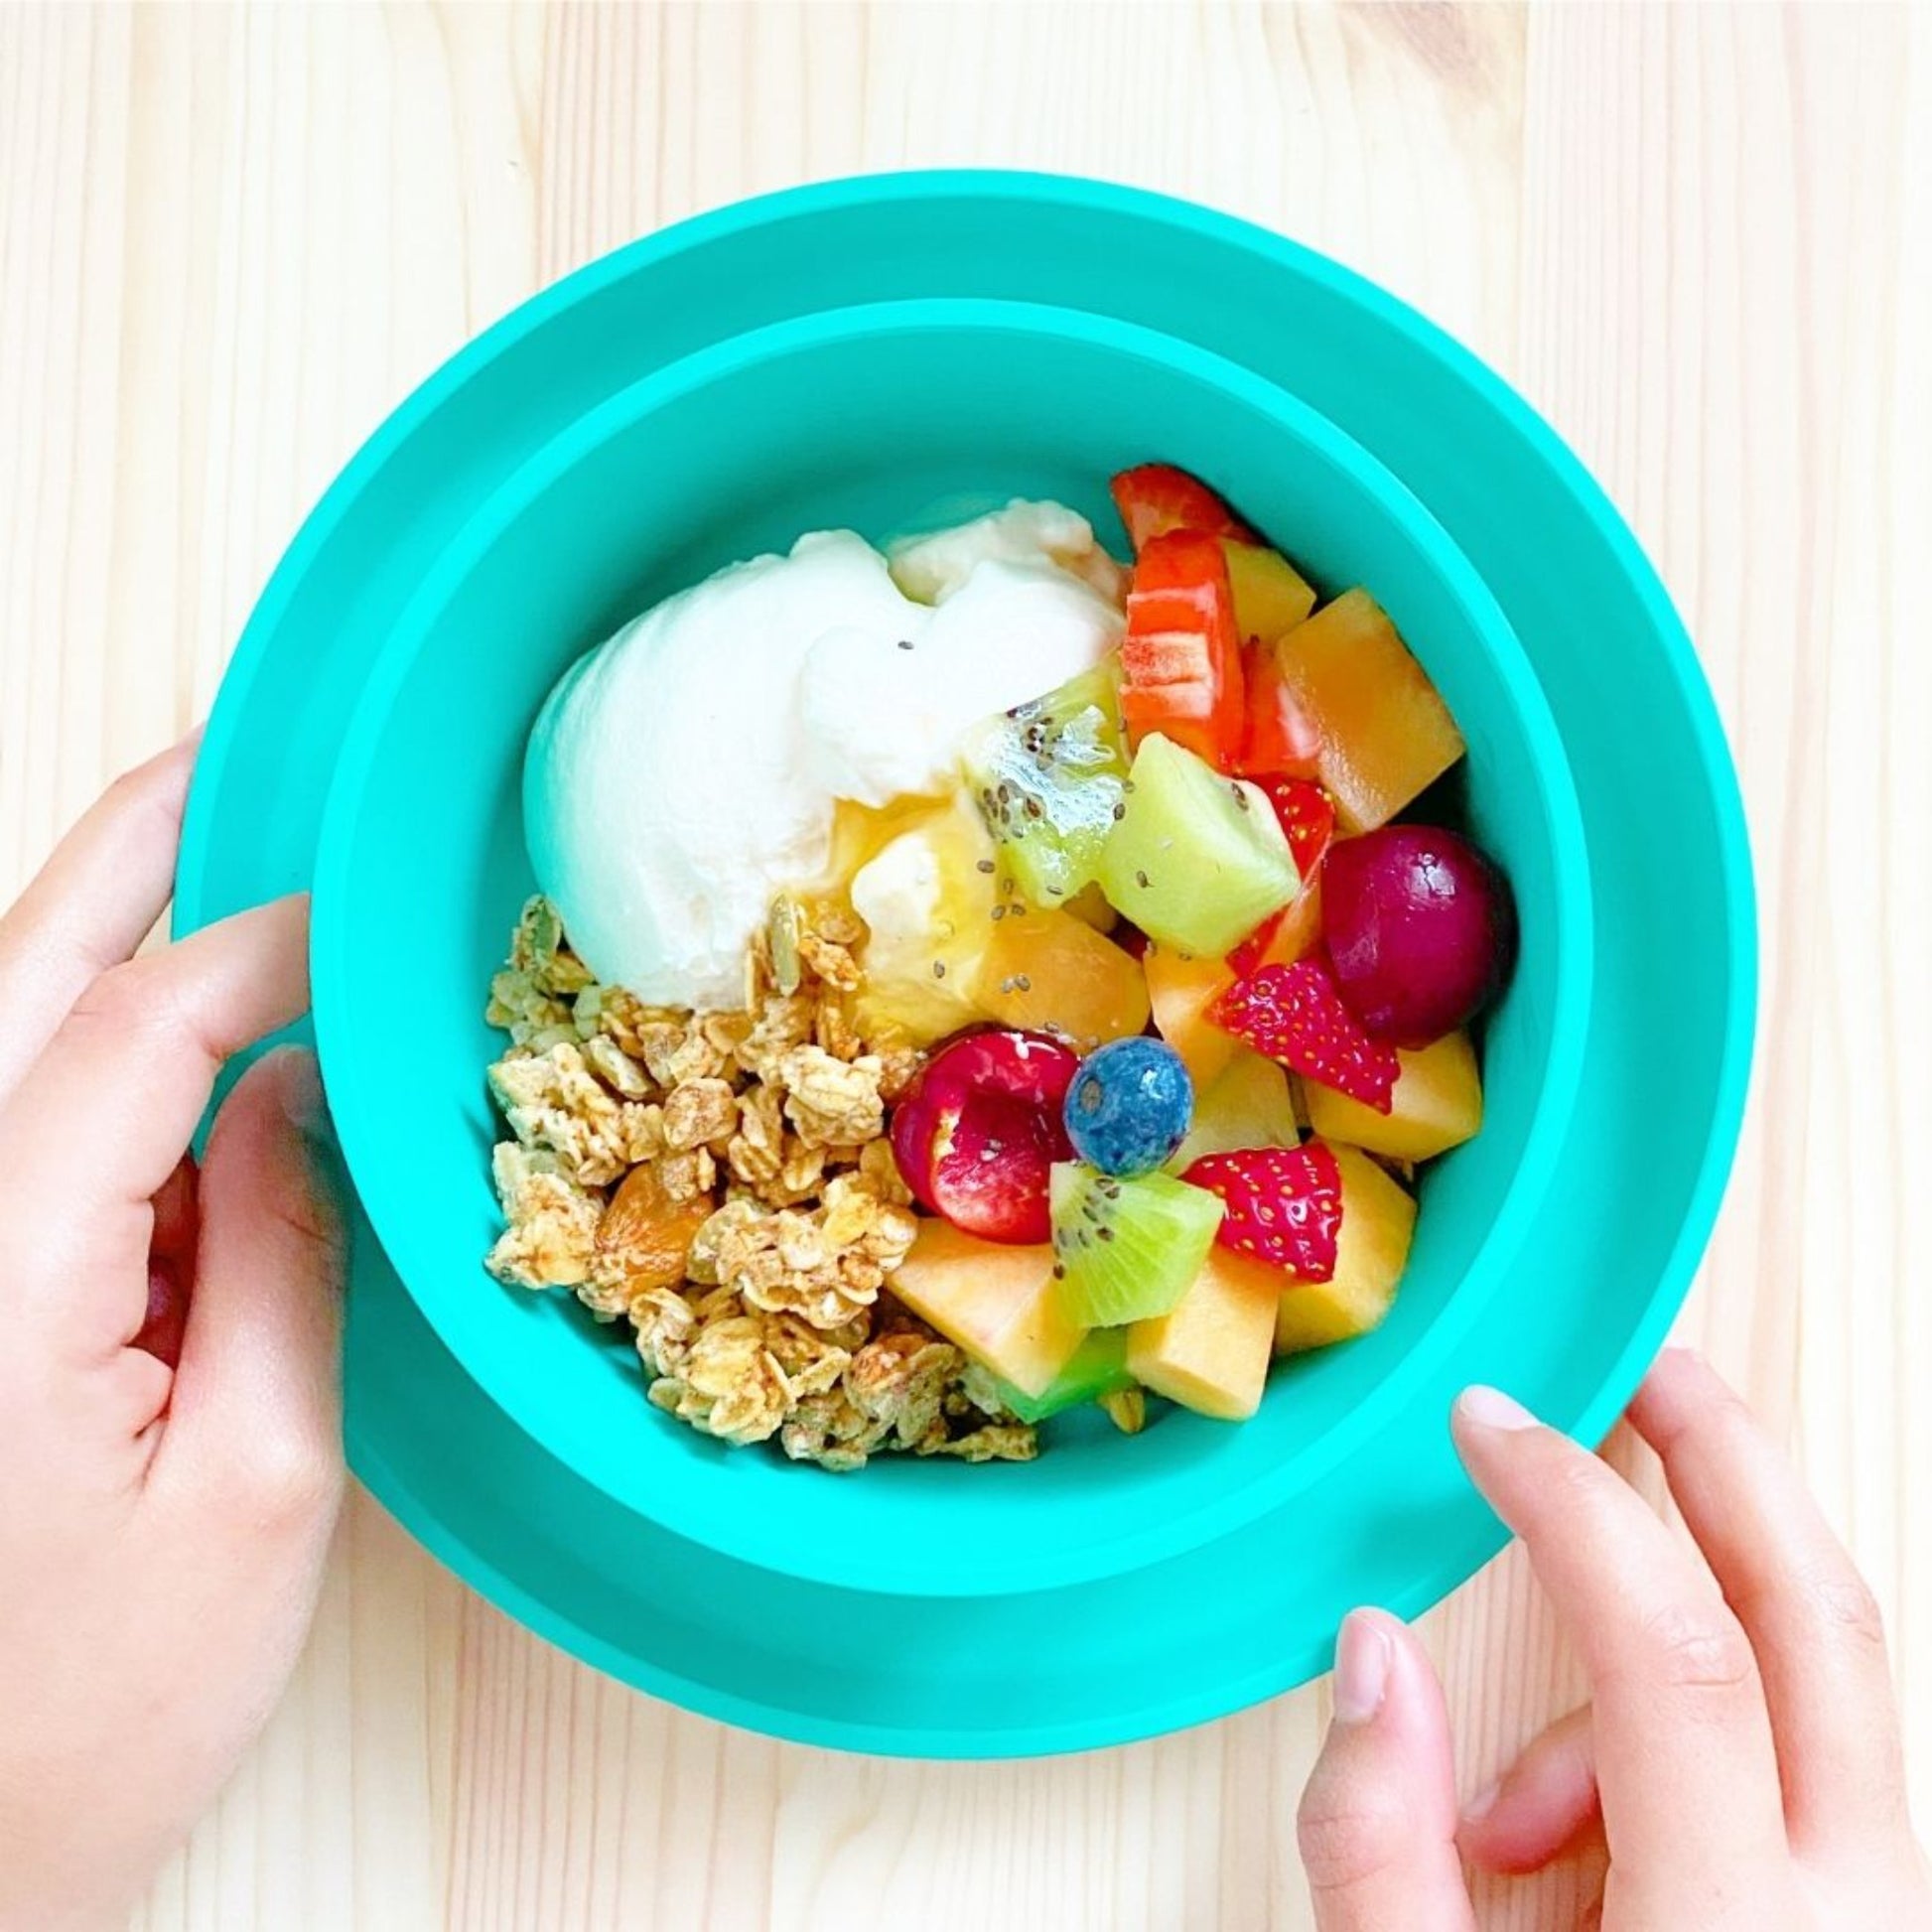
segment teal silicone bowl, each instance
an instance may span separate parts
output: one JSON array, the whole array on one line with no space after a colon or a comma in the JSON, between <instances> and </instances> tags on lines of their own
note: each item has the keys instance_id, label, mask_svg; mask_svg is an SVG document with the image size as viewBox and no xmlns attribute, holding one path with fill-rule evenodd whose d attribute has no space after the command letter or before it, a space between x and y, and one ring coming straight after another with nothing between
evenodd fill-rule
<instances>
[{"instance_id":1,"label":"teal silicone bowl","mask_svg":"<svg viewBox=\"0 0 1932 1932\"><path fill-rule=\"evenodd\" d=\"M1558 732L1506 619L1443 529L1388 472L1309 407L1235 364L1163 335L1091 316L1019 304L943 300L877 305L771 326L675 363L590 412L510 477L436 559L378 660L345 738L326 812L315 880L314 998L324 1079L351 1177L377 1236L434 1329L487 1396L551 1455L625 1507L739 1562L840 1587L942 1597L1051 1588L1173 1557L1328 1480L1346 1488L1402 1461L1350 1457L1402 1422L1406 1386L1479 1314L1546 1193L1574 1102L1589 997L1591 917L1583 827ZM1436 678L1467 736L1466 815L1516 883L1524 940L1516 977L1485 1028L1486 1122L1481 1136L1426 1173L1417 1245L1394 1314L1371 1338L1278 1366L1258 1418L1237 1428L1167 1408L1132 1441L1094 1414L1055 1422L1037 1463L982 1467L885 1456L847 1479L707 1439L650 1407L626 1327L597 1325L568 1294L533 1295L492 1284L479 1264L500 1224L486 1177L493 1120L482 1071L504 1044L480 1019L483 992L533 881L523 846L519 780L526 735L546 692L572 659L656 598L816 527L852 526L873 537L1029 494L1078 506L1126 553L1105 487L1113 471L1157 453L1215 481L1329 593L1371 586ZM408 988L408 1051L397 1054L396 987Z\"/></svg>"},{"instance_id":2,"label":"teal silicone bowl","mask_svg":"<svg viewBox=\"0 0 1932 1932\"><path fill-rule=\"evenodd\" d=\"M495 490L560 433L656 368L759 328L839 308L906 298L1016 299L1126 319L1222 355L1308 402L1377 457L1430 508L1502 606L1555 715L1583 814L1593 907L1591 984L1578 1105L1520 1257L1451 1344L1405 1359L1403 1426L1351 1450L1351 1483L1322 1482L1229 1535L1159 1564L1062 1590L940 1598L834 1588L736 1563L625 1508L546 1451L484 1395L432 1330L358 1212L353 1211L345 1439L358 1479L441 1561L525 1625L620 1680L713 1717L814 1744L943 1758L986 1758L1113 1745L1226 1715L1325 1671L1340 1616L1364 1600L1415 1616L1465 1580L1505 1539L1458 1465L1445 1425L1454 1392L1470 1379L1500 1384L1581 1441L1601 1439L1664 1337L1703 1254L1732 1156L1746 1088L1755 1009L1755 917L1743 816L1716 708L1668 596L1616 509L1554 431L1494 373L1387 292L1284 236L1173 199L1086 180L974 171L840 181L738 205L650 235L539 294L451 360L375 433L305 523L261 597L217 696L195 776L177 879L177 932L313 883L325 793L374 662L438 557ZM406 1055L411 988L389 990Z\"/></svg>"}]
</instances>

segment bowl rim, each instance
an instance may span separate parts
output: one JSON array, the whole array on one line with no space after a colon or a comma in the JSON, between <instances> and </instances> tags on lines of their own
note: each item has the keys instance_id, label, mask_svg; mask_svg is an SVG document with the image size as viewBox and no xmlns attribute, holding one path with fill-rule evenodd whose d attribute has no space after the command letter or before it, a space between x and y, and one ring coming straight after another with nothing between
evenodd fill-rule
<instances>
[{"instance_id":1,"label":"bowl rim","mask_svg":"<svg viewBox=\"0 0 1932 1932\"><path fill-rule=\"evenodd\" d=\"M1578 1098L1593 988L1593 907L1587 840L1567 754L1541 685L1507 619L1459 547L1400 479L1353 438L1298 396L1232 360L1162 332L1080 310L992 298L928 297L827 309L748 331L661 365L556 432L488 493L433 560L377 652L345 735L323 811L315 865L312 957L316 1040L345 1158L367 1217L405 1289L452 1357L526 1437L608 1496L680 1536L759 1569L826 1585L891 1594L983 1594L1051 1589L1182 1555L1280 1507L1372 1437L1469 1325L1520 1249L1553 1178ZM1519 1162L1461 1279L1421 1334L1366 1397L1280 1466L1133 1529L1070 1535L1049 1553L1033 1544L1014 1561L977 1546L971 1560L880 1559L750 1510L719 1510L711 1477L652 1492L648 1509L587 1432L569 1427L570 1406L537 1401L535 1379L493 1372L415 1285L437 1272L393 1183L373 1157L376 1110L349 1067L351 920L344 909L359 806L396 695L407 681L424 638L497 539L561 475L658 409L738 373L824 344L879 334L966 327L1045 336L1155 359L1233 396L1355 477L1406 532L1479 636L1528 745L1541 831L1553 854L1554 992L1541 1082Z\"/></svg>"}]
</instances>

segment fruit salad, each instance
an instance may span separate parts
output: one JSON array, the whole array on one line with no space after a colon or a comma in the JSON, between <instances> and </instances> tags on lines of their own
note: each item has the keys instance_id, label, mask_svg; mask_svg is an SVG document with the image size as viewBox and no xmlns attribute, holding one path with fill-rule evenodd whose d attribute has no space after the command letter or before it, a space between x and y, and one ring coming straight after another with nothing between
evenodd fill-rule
<instances>
[{"instance_id":1,"label":"fruit salad","mask_svg":"<svg viewBox=\"0 0 1932 1932\"><path fill-rule=\"evenodd\" d=\"M510 1038L487 1077L507 1130L492 1164L505 1226L486 1263L501 1283L570 1292L598 1320L629 1324L652 1405L710 1436L847 1471L884 1452L1026 1461L1063 1412L1094 1404L1132 1436L1173 1406L1231 1423L1255 1414L1275 1360L1363 1335L1397 1296L1418 1217L1418 1170L1478 1133L1483 1107L1475 1023L1512 968L1516 914L1499 868L1430 805L1464 742L1429 675L1366 589L1322 600L1292 564L1196 478L1151 463L1112 480L1134 561L1121 567L1073 511L1030 502L878 552L850 532L820 532L658 605L568 672L533 731L524 793L539 884L492 985L487 1019ZM757 648L759 677L733 694L728 656ZM683 769L720 807L683 795Z\"/></svg>"}]
</instances>

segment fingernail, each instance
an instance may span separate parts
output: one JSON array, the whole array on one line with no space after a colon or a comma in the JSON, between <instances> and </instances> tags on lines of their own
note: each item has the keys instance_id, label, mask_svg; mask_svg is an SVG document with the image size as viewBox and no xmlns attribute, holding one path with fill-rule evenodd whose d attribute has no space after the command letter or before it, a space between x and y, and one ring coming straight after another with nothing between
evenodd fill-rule
<instances>
[{"instance_id":1,"label":"fingernail","mask_svg":"<svg viewBox=\"0 0 1932 1932\"><path fill-rule=\"evenodd\" d=\"M1472 1426L1509 1432L1518 1432L1539 1427L1538 1419L1511 1397L1496 1389L1482 1385L1474 1385L1464 1390L1456 1400L1455 1409L1459 1420Z\"/></svg>"},{"instance_id":2,"label":"fingernail","mask_svg":"<svg viewBox=\"0 0 1932 1932\"><path fill-rule=\"evenodd\" d=\"M1471 1824L1478 1823L1493 1810L1499 1798L1501 1787L1500 1780L1494 1780L1474 1796L1462 1810L1463 1822Z\"/></svg>"},{"instance_id":3,"label":"fingernail","mask_svg":"<svg viewBox=\"0 0 1932 1932\"><path fill-rule=\"evenodd\" d=\"M1388 1631L1376 1620L1357 1611L1346 1616L1338 1636L1334 1668L1333 1703L1336 1723L1359 1725L1372 1720L1383 1705L1393 1661L1393 1645Z\"/></svg>"}]
</instances>

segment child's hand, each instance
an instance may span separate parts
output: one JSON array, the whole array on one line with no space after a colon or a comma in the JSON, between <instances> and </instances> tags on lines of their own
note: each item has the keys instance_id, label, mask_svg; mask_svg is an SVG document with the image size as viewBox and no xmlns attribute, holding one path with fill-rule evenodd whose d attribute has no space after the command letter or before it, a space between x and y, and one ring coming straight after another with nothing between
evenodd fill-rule
<instances>
[{"instance_id":1,"label":"child's hand","mask_svg":"<svg viewBox=\"0 0 1932 1932\"><path fill-rule=\"evenodd\" d=\"M304 1638L340 1491L339 1358L341 1231L306 1138L321 1105L311 1057L291 1051L269 1055L245 1075L220 1112L199 1179L186 1152L223 1058L299 1016L307 1004L305 901L290 899L237 916L157 954L129 960L169 898L192 749L183 747L123 778L83 819L0 925L0 1927L43 1932L116 1924L166 1854L188 1831L272 1709Z\"/></svg>"},{"instance_id":2,"label":"child's hand","mask_svg":"<svg viewBox=\"0 0 1932 1932\"><path fill-rule=\"evenodd\" d=\"M1603 1463L1491 1391L1470 1391L1457 1406L1454 1437L1469 1471L1500 1516L1519 1534L1585 1664L1595 1702L1546 1731L1459 1825L1462 1855L1495 1870L1534 1870L1596 1831L1606 1840L1610 1866L1602 1902L1585 1921L1607 1932L1830 1932L1853 1927L1914 1932L1932 1923L1932 1890L1907 1816L1898 1721L1879 1622L1869 1592L1802 1486L1732 1394L1698 1356L1667 1351L1629 1411L1634 1428L1661 1453L1672 1489L1716 1581ZM1466 1932L1474 1923L1461 1877L1450 1744L1442 1693L1423 1651L1397 1620L1369 1610L1348 1618L1338 1645L1334 1725L1301 1807L1302 1848L1323 1932Z\"/></svg>"}]
</instances>

